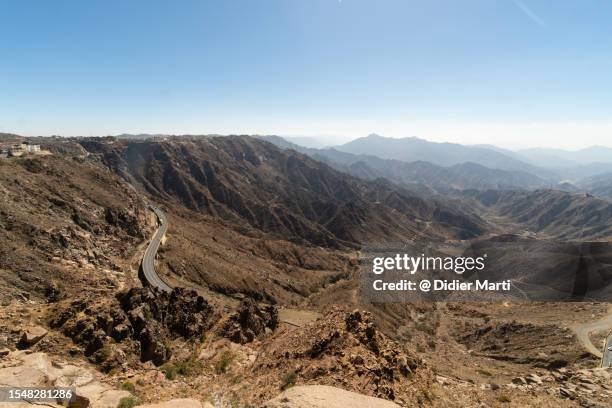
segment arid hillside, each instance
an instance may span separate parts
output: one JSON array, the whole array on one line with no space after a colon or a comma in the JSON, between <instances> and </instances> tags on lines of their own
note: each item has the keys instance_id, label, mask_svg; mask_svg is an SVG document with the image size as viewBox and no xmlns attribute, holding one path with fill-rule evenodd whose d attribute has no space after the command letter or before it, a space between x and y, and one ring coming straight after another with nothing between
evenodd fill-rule
<instances>
[{"instance_id":1,"label":"arid hillside","mask_svg":"<svg viewBox=\"0 0 612 408\"><path fill-rule=\"evenodd\" d=\"M112 288L114 275L122 274L136 246L144 240L152 230L147 215L145 203L140 195L122 179L103 167L80 156L51 155L0 160L0 300L7 301L15 296L40 299L55 299L86 288L90 291Z\"/></svg>"},{"instance_id":2,"label":"arid hillside","mask_svg":"<svg viewBox=\"0 0 612 408\"><path fill-rule=\"evenodd\" d=\"M496 216L512 222L533 233L541 234L541 236L563 240L598 240L607 241L612 233L612 202L585 194L576 194L555 190L547 190L541 189L533 191L507 190L490 190L481 192L471 191L464 193L464 197L468 197L474 200L476 204L482 206L482 213L489 211Z\"/></svg>"}]
</instances>

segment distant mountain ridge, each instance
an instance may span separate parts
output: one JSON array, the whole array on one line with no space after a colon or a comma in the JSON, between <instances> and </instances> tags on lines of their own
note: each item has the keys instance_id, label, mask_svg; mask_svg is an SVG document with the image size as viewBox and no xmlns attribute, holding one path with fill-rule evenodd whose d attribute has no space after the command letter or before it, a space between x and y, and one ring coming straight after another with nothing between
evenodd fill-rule
<instances>
[{"instance_id":1,"label":"distant mountain ridge","mask_svg":"<svg viewBox=\"0 0 612 408\"><path fill-rule=\"evenodd\" d=\"M469 146L452 143L437 143L414 137L406 138L390 138L372 134L366 137L360 138L334 148L347 153L375 155L381 158L398 160L407 162L422 161L427 161L440 166L448 167L469 162L475 163L492 169L528 172L541 178L556 178L555 172L541 168L502 153L498 150L475 146Z\"/></svg>"},{"instance_id":2,"label":"distant mountain ridge","mask_svg":"<svg viewBox=\"0 0 612 408\"><path fill-rule=\"evenodd\" d=\"M408 187L414 187L420 185L433 189L438 192L445 192L449 190L478 189L494 189L539 188L548 187L550 182L524 171L508 171L488 168L478 164L470 162L457 164L449 167L442 167L423 160L411 162L389 159L382 159L373 155L355 154L340 151L333 148L323 149L311 149L296 145L276 136L261 137L271 142L282 148L295 150L322 161L339 170L357 177L368 180L384 178Z\"/></svg>"},{"instance_id":3,"label":"distant mountain ridge","mask_svg":"<svg viewBox=\"0 0 612 408\"><path fill-rule=\"evenodd\" d=\"M560 163L566 163L567 166L586 165L596 163L612 163L612 149L604 146L592 146L587 148L575 151L568 151L560 149L540 148L536 148L519 150L517 153L522 156L534 160L556 160Z\"/></svg>"},{"instance_id":4,"label":"distant mountain ridge","mask_svg":"<svg viewBox=\"0 0 612 408\"><path fill-rule=\"evenodd\" d=\"M591 193L603 198L611 198L607 174L612 173L612 149L601 146L594 146L574 152L557 149L529 149L516 152L491 145L466 146L448 143L435 143L416 138L392 139L374 134L337 147L321 149L311 149L300 146L275 136L262 137L285 149L293 149L325 162L339 170L364 179L386 178L397 183L420 190L425 187L444 193L451 190L478 189L525 189L550 188L568 191ZM600 160L595 163L588 160ZM387 157L402 157L397 159Z\"/></svg>"}]
</instances>

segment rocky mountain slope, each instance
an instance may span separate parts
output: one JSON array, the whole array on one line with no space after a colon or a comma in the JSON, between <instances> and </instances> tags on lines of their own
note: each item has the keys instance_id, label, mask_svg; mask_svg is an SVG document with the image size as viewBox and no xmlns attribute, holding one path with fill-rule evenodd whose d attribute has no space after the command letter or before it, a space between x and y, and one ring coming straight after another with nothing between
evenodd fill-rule
<instances>
[{"instance_id":1,"label":"rocky mountain slope","mask_svg":"<svg viewBox=\"0 0 612 408\"><path fill-rule=\"evenodd\" d=\"M159 271L170 281L179 285L194 285L225 294L242 293L272 302L299 302L333 282L348 278L355 268L350 251L361 242L411 240L421 237L436 239L455 239L479 236L488 227L478 216L449 204L426 198L384 180L366 181L349 176L301 154L284 151L267 142L247 137L192 138L174 138L168 141L134 140L115 141L98 139L79 141L91 160L107 167L135 186L152 201L163 205L170 224L167 242L159 253Z\"/></svg>"},{"instance_id":2,"label":"rocky mountain slope","mask_svg":"<svg viewBox=\"0 0 612 408\"><path fill-rule=\"evenodd\" d=\"M136 183L153 196L165 200L171 199L181 203L186 208L250 226L283 238L331 247L351 246L368 240L396 240L422 236L452 238L464 238L476 236L483 232L485 225L476 215L464 213L440 202L425 200L418 195L397 189L387 183L373 183L350 177L308 157L292 151L284 151L269 143L247 137L211 137L211 138L177 139L170 142L130 141L107 144L87 140L81 144L90 152L100 154L104 163L115 172Z\"/></svg>"},{"instance_id":3,"label":"rocky mountain slope","mask_svg":"<svg viewBox=\"0 0 612 408\"><path fill-rule=\"evenodd\" d=\"M583 194L575 194L554 190L518 191L508 191L491 190L487 191L469 191L464 193L464 197L470 198L487 209L492 210L496 216L504 217L533 232L541 234L545 237L561 239L588 240L608 240L612 231L612 225L609 221L612 217L612 203L595 197Z\"/></svg>"},{"instance_id":4,"label":"rocky mountain slope","mask_svg":"<svg viewBox=\"0 0 612 408\"><path fill-rule=\"evenodd\" d=\"M41 157L0 160L0 300L5 301L20 295L30 297L54 299L79 290L84 287L91 289L102 288L113 284L111 278L122 270L134 247L144 240L150 230L145 205L140 196L123 180L106 169L79 156L52 155Z\"/></svg>"},{"instance_id":5,"label":"rocky mountain slope","mask_svg":"<svg viewBox=\"0 0 612 408\"><path fill-rule=\"evenodd\" d=\"M596 196L601 198L612 199L612 173L606 173L584 179L577 183L580 188L585 190Z\"/></svg>"}]
</instances>

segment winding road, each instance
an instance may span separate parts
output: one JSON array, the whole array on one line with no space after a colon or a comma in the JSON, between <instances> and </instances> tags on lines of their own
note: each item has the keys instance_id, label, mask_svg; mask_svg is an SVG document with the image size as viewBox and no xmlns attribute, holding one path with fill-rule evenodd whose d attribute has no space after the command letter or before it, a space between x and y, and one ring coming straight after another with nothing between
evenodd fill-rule
<instances>
[{"instance_id":1,"label":"winding road","mask_svg":"<svg viewBox=\"0 0 612 408\"><path fill-rule=\"evenodd\" d=\"M148 284L164 292L171 292L172 288L159 276L155 270L155 258L163 237L167 231L168 225L167 219L164 213L156 207L150 207L158 218L159 226L152 239L146 249L142 260L141 267L144 278ZM603 352L593 345L589 337L590 332L608 330L612 328L612 309L604 319L575 326L574 330L580 343L584 346L587 351L596 356L602 358L603 367L612 366L612 335L608 336Z\"/></svg>"},{"instance_id":2,"label":"winding road","mask_svg":"<svg viewBox=\"0 0 612 408\"><path fill-rule=\"evenodd\" d=\"M604 347L604 354L602 358L602 367L612 367L612 331L607 337L605 346Z\"/></svg>"},{"instance_id":3,"label":"winding road","mask_svg":"<svg viewBox=\"0 0 612 408\"><path fill-rule=\"evenodd\" d=\"M166 232L168 227L167 219L164 213L160 210L154 207L150 207L156 215L159 222L159 227L155 233L151 241L147 247L144 254L141 265L141 269L145 280L152 286L164 292L171 292L172 288L160 278L155 269L155 265L154 263L156 255L162 239Z\"/></svg>"},{"instance_id":4,"label":"winding road","mask_svg":"<svg viewBox=\"0 0 612 408\"><path fill-rule=\"evenodd\" d=\"M612 329L612 310L609 310L608 315L602 319L597 321L578 325L573 328L579 341L585 348L589 352L597 357L602 358L603 354L601 350L592 343L589 337L589 333L597 331L607 331ZM611 345L608 343L604 349L606 356L602 360L612 361L612 353L606 348Z\"/></svg>"}]
</instances>

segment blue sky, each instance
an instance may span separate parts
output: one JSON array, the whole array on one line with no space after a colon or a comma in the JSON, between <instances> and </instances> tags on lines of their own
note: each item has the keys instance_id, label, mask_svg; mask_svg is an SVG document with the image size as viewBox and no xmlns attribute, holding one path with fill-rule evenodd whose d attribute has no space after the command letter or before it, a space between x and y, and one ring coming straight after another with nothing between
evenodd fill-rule
<instances>
[{"instance_id":1,"label":"blue sky","mask_svg":"<svg viewBox=\"0 0 612 408\"><path fill-rule=\"evenodd\" d=\"M160 1L112 0L96 1L0 0L0 131L32 135L100 135L124 133L246 133L315 136L339 142L374 132L393 137L419 136L430 140L496 144L509 147L540 146L576 148L594 144L612 145L612 131L612 2L601 0L550 1L532 0L276 0Z\"/></svg>"}]
</instances>

